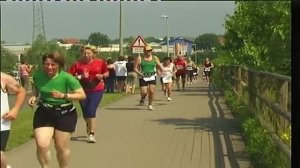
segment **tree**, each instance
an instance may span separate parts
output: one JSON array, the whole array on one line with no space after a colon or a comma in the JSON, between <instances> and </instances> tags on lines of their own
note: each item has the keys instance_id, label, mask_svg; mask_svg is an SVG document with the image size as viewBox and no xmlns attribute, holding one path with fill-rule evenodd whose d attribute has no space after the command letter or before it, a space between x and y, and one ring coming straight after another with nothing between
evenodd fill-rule
<instances>
[{"instance_id":1,"label":"tree","mask_svg":"<svg viewBox=\"0 0 300 168\"><path fill-rule=\"evenodd\" d=\"M237 6L234 15L230 16L227 16L225 23L225 30L226 28L225 39L224 56L232 58L230 59L224 59L238 64L262 70L289 75L291 72L290 68L291 52L291 5L290 1L239 1L235 3Z\"/></svg>"},{"instance_id":2,"label":"tree","mask_svg":"<svg viewBox=\"0 0 300 168\"><path fill-rule=\"evenodd\" d=\"M31 47L24 55L24 59L30 64L41 65L42 61L42 58L45 54L56 51L60 53L64 56L66 57L66 49L62 48L54 41L49 41L47 42L45 38L42 36L38 36L36 40L33 43Z\"/></svg>"},{"instance_id":3,"label":"tree","mask_svg":"<svg viewBox=\"0 0 300 168\"><path fill-rule=\"evenodd\" d=\"M1 46L1 71L5 72L10 71L15 69L15 66L18 61L16 56L12 53L9 50L5 49Z\"/></svg>"},{"instance_id":4,"label":"tree","mask_svg":"<svg viewBox=\"0 0 300 168\"><path fill-rule=\"evenodd\" d=\"M104 47L108 47L110 43L110 40L108 36L104 34L102 34L99 32L95 32L91 34L90 35L87 42L92 45Z\"/></svg>"},{"instance_id":5,"label":"tree","mask_svg":"<svg viewBox=\"0 0 300 168\"><path fill-rule=\"evenodd\" d=\"M86 39L80 39L80 43L83 44L87 44L88 42L88 40Z\"/></svg>"},{"instance_id":6,"label":"tree","mask_svg":"<svg viewBox=\"0 0 300 168\"><path fill-rule=\"evenodd\" d=\"M219 39L218 41L218 36L215 34L211 33L208 33L201 35L195 38L194 42L197 46L197 49L208 51L212 51L212 48L218 47L220 44Z\"/></svg>"}]
</instances>

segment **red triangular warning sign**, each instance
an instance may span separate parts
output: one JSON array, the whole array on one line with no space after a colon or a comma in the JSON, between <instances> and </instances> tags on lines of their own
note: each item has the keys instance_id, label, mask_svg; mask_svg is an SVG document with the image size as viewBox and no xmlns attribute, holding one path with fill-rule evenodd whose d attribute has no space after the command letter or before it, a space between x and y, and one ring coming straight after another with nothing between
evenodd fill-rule
<instances>
[{"instance_id":1,"label":"red triangular warning sign","mask_svg":"<svg viewBox=\"0 0 300 168\"><path fill-rule=\"evenodd\" d=\"M143 38L139 35L135 40L131 46L132 47L143 47L147 46L147 45Z\"/></svg>"}]
</instances>

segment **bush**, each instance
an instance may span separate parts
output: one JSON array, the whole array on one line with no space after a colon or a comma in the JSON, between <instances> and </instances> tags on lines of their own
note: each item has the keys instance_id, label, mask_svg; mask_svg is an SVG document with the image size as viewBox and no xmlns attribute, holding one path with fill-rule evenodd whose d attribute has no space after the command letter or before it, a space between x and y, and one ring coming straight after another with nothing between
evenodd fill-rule
<instances>
[{"instance_id":1,"label":"bush","mask_svg":"<svg viewBox=\"0 0 300 168\"><path fill-rule=\"evenodd\" d=\"M225 91L224 92L224 98L227 104L228 104L234 115L240 121L243 132L243 137L245 141L246 151L252 161L254 168L283 168L288 167L289 163L280 150L278 150L275 144L269 135L266 129L264 129L257 119L248 111L247 106L238 101L237 97L234 92L230 90L229 86L227 85L225 81L221 81L219 77L217 80L218 86L222 87ZM283 135L282 133L282 139L286 138L290 133L288 129Z\"/></svg>"}]
</instances>

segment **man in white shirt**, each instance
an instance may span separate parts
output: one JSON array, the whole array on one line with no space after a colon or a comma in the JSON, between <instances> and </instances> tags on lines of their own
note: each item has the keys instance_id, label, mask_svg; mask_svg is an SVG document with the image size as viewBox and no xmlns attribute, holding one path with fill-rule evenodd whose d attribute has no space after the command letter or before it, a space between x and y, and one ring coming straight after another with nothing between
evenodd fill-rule
<instances>
[{"instance_id":1,"label":"man in white shirt","mask_svg":"<svg viewBox=\"0 0 300 168\"><path fill-rule=\"evenodd\" d=\"M115 65L116 79L117 93L118 91L120 93L125 92L125 83L127 74L127 70L126 66L127 60L126 62L124 56L121 56L117 59L119 60L114 63Z\"/></svg>"},{"instance_id":2,"label":"man in white shirt","mask_svg":"<svg viewBox=\"0 0 300 168\"><path fill-rule=\"evenodd\" d=\"M5 155L4 154L5 149L7 144L7 141L9 137L11 122L13 120L15 120L22 105L24 101L26 94L26 92L24 88L11 76L5 73L1 72L1 168L8 168L11 166L7 165L7 160ZM12 108L9 108L8 95L7 91L13 91L16 95L16 97L14 105Z\"/></svg>"}]
</instances>

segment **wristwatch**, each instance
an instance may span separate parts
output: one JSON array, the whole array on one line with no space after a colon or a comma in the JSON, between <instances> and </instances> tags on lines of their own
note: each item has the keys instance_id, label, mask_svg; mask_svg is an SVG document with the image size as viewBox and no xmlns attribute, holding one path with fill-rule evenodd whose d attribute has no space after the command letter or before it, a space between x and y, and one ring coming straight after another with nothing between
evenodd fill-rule
<instances>
[{"instance_id":1,"label":"wristwatch","mask_svg":"<svg viewBox=\"0 0 300 168\"><path fill-rule=\"evenodd\" d=\"M65 93L63 98L66 99L68 98L68 94L66 93Z\"/></svg>"}]
</instances>

